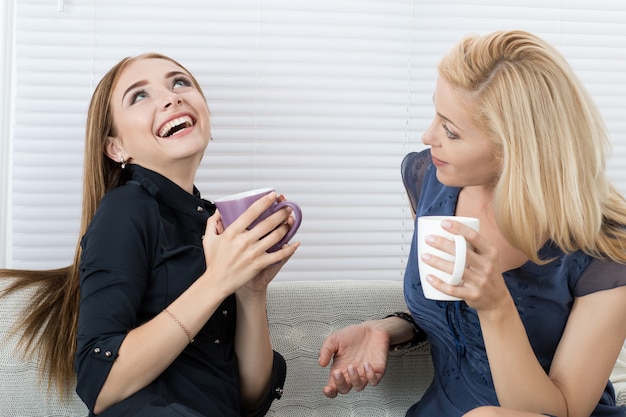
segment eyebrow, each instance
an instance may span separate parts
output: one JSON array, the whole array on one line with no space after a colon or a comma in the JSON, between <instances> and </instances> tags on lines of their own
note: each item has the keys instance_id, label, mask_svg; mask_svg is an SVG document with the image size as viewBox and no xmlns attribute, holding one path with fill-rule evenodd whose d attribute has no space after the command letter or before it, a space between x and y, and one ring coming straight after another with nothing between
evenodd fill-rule
<instances>
[{"instance_id":1,"label":"eyebrow","mask_svg":"<svg viewBox=\"0 0 626 417\"><path fill-rule=\"evenodd\" d=\"M463 129L456 124L448 118L440 113L438 112L437 111L436 115L447 122L452 125L461 132L463 132Z\"/></svg>"},{"instance_id":2,"label":"eyebrow","mask_svg":"<svg viewBox=\"0 0 626 417\"><path fill-rule=\"evenodd\" d=\"M443 119L447 122L452 125L461 132L463 132L463 129L456 124L448 118L439 112L436 112L437 116ZM435 95L433 92L432 99L434 105L435 103Z\"/></svg>"},{"instance_id":3,"label":"eyebrow","mask_svg":"<svg viewBox=\"0 0 626 417\"><path fill-rule=\"evenodd\" d=\"M130 91L148 84L148 80L141 80L134 83L127 88L124 93L122 97L122 102L123 102L126 96ZM166 74L164 79L168 79L178 75L185 75L183 76L189 77L187 74L182 71L181 71L175 70L177 71L171 71Z\"/></svg>"}]
</instances>

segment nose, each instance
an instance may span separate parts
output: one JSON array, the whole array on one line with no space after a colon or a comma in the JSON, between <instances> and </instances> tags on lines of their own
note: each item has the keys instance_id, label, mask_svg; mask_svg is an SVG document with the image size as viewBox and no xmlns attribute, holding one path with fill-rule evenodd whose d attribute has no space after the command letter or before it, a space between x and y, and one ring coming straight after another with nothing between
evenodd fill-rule
<instances>
[{"instance_id":1,"label":"nose","mask_svg":"<svg viewBox=\"0 0 626 417\"><path fill-rule=\"evenodd\" d=\"M172 91L168 91L164 96L164 102L163 107L164 109L168 109L173 106L177 106L181 104L183 101L180 95L179 95Z\"/></svg>"},{"instance_id":2,"label":"nose","mask_svg":"<svg viewBox=\"0 0 626 417\"><path fill-rule=\"evenodd\" d=\"M422 136L422 143L426 145L432 146L436 146L438 142L436 133L435 132L437 126L436 119L434 119L425 131Z\"/></svg>"}]
</instances>

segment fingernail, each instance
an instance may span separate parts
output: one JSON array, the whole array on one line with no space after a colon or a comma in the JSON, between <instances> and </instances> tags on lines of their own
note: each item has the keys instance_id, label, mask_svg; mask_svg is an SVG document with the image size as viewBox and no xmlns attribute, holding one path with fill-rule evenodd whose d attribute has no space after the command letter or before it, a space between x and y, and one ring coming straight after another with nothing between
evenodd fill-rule
<instances>
[{"instance_id":1,"label":"fingernail","mask_svg":"<svg viewBox=\"0 0 626 417\"><path fill-rule=\"evenodd\" d=\"M449 221L445 220L441 222L441 224L442 228L447 229L451 227L452 225Z\"/></svg>"},{"instance_id":2,"label":"fingernail","mask_svg":"<svg viewBox=\"0 0 626 417\"><path fill-rule=\"evenodd\" d=\"M434 236L430 235L428 235L425 237L425 241L428 243L433 243L435 240Z\"/></svg>"},{"instance_id":3,"label":"fingernail","mask_svg":"<svg viewBox=\"0 0 626 417\"><path fill-rule=\"evenodd\" d=\"M365 362L363 365L366 372L370 372L371 371L371 367L369 363Z\"/></svg>"},{"instance_id":4,"label":"fingernail","mask_svg":"<svg viewBox=\"0 0 626 417\"><path fill-rule=\"evenodd\" d=\"M433 276L429 275L427 275L426 278L427 281L431 283L435 282L434 281L434 280Z\"/></svg>"},{"instance_id":5,"label":"fingernail","mask_svg":"<svg viewBox=\"0 0 626 417\"><path fill-rule=\"evenodd\" d=\"M354 367L353 366L349 366L351 367L348 367L348 371L349 375L354 376L356 375L356 372Z\"/></svg>"},{"instance_id":6,"label":"fingernail","mask_svg":"<svg viewBox=\"0 0 626 417\"><path fill-rule=\"evenodd\" d=\"M427 253L423 253L421 257L423 261L424 260L427 261L431 259L431 255Z\"/></svg>"},{"instance_id":7,"label":"fingernail","mask_svg":"<svg viewBox=\"0 0 626 417\"><path fill-rule=\"evenodd\" d=\"M333 373L335 379L339 380L340 379L342 375L341 371L338 370Z\"/></svg>"}]
</instances>

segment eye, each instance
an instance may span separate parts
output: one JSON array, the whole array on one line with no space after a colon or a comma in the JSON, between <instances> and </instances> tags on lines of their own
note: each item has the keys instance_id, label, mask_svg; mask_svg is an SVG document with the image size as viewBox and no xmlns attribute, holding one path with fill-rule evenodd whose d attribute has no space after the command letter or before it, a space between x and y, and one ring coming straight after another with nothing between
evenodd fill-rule
<instances>
[{"instance_id":1,"label":"eye","mask_svg":"<svg viewBox=\"0 0 626 417\"><path fill-rule=\"evenodd\" d=\"M173 81L173 88L185 87L189 87L193 85L192 84L191 80L186 77L180 76L176 77Z\"/></svg>"},{"instance_id":2,"label":"eye","mask_svg":"<svg viewBox=\"0 0 626 417\"><path fill-rule=\"evenodd\" d=\"M446 123L443 123L442 126L446 135L449 139L458 139L458 135L452 132L448 127Z\"/></svg>"},{"instance_id":3,"label":"eye","mask_svg":"<svg viewBox=\"0 0 626 417\"><path fill-rule=\"evenodd\" d=\"M145 90L141 89L136 91L132 94L130 101L131 105L136 103L148 97L148 94Z\"/></svg>"}]
</instances>

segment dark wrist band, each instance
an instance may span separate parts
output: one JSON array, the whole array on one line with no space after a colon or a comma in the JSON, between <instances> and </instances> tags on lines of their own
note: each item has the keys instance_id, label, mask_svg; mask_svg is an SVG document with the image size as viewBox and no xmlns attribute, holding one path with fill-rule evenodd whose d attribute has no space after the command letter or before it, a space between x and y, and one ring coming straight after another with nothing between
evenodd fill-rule
<instances>
[{"instance_id":1,"label":"dark wrist band","mask_svg":"<svg viewBox=\"0 0 626 417\"><path fill-rule=\"evenodd\" d=\"M397 317L407 322L412 326L414 333L414 337L407 342L390 346L389 351L396 351L406 349L413 347L417 345L426 339L426 335L422 329L417 325L410 314L403 312L395 312L384 317L384 318Z\"/></svg>"}]
</instances>

